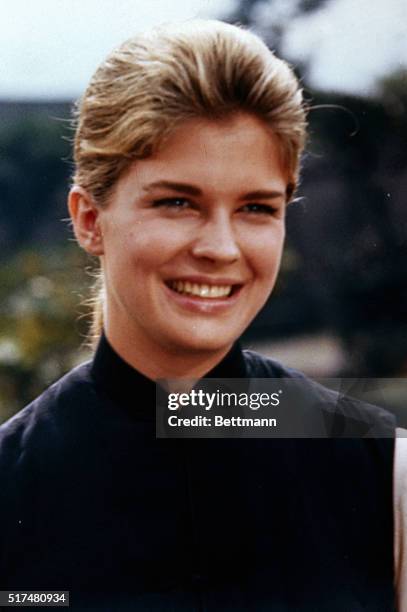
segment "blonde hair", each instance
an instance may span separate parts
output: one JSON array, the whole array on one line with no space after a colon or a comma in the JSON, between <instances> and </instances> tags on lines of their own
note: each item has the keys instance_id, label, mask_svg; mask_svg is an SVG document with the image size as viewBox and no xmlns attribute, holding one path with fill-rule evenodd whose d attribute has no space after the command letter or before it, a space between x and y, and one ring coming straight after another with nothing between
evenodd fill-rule
<instances>
[{"instance_id":1,"label":"blonde hair","mask_svg":"<svg viewBox=\"0 0 407 612\"><path fill-rule=\"evenodd\" d=\"M96 71L76 109L77 124L74 147L75 172L73 182L85 188L99 206L107 206L117 181L133 160L150 157L181 122L193 118L223 119L234 112L245 111L258 117L271 128L280 141L283 161L288 174L287 198L291 199L298 181L300 156L304 146L306 131L306 114L298 81L290 67L271 52L259 37L247 30L215 20L194 20L183 23L161 26L130 39L112 52ZM96 342L103 324L103 280L100 275L95 290L91 335Z\"/></svg>"}]
</instances>

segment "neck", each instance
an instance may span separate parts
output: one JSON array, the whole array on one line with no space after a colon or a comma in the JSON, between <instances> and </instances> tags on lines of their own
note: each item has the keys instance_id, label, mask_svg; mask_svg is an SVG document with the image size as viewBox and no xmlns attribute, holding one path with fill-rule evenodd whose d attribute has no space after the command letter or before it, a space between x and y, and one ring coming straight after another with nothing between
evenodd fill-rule
<instances>
[{"instance_id":1,"label":"neck","mask_svg":"<svg viewBox=\"0 0 407 612\"><path fill-rule=\"evenodd\" d=\"M147 346L142 340L132 340L126 335L114 332L106 326L105 333L108 340L113 349L130 365L151 380L164 379L168 380L175 379L183 379L196 380L201 378L216 366L225 356L229 352L231 345L216 351L191 351L180 354L168 348Z\"/></svg>"}]
</instances>

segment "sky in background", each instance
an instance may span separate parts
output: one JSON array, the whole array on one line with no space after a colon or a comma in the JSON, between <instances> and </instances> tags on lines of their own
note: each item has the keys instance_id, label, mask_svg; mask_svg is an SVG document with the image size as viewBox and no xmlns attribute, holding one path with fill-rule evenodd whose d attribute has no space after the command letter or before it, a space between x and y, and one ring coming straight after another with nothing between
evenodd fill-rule
<instances>
[{"instance_id":1,"label":"sky in background","mask_svg":"<svg viewBox=\"0 0 407 612\"><path fill-rule=\"evenodd\" d=\"M234 5L235 0L94 0L0 0L0 99L63 99L76 98L82 92L95 68L110 50L129 36L161 22L199 17L215 17L226 14ZM376 79L407 64L407 0L332 0L325 10L301 19L291 20L284 47L286 56L294 61L310 59L312 84L325 88L369 94L373 91ZM281 7L286 6L289 0L279 0ZM265 1L262 12L269 10Z\"/></svg>"},{"instance_id":2,"label":"sky in background","mask_svg":"<svg viewBox=\"0 0 407 612\"><path fill-rule=\"evenodd\" d=\"M325 9L297 20L289 31L284 48L285 56L306 58L310 63L310 79L313 84L329 89L364 94L374 93L377 80L397 70L407 68L407 0L332 0Z\"/></svg>"}]
</instances>

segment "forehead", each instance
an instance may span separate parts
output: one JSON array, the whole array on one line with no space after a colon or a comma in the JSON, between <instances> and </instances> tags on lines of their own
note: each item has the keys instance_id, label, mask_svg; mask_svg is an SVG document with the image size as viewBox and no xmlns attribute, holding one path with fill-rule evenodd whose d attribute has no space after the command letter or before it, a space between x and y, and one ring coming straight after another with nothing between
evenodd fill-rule
<instances>
[{"instance_id":1,"label":"forehead","mask_svg":"<svg viewBox=\"0 0 407 612\"><path fill-rule=\"evenodd\" d=\"M198 119L191 119L178 126L154 155L144 160L139 160L130 166L130 173L142 183L156 178L171 180L186 181L206 186L234 185L243 187L247 183L278 181L285 181L285 173L281 160L281 146L279 140L269 127L252 115L241 113L222 120Z\"/></svg>"}]
</instances>

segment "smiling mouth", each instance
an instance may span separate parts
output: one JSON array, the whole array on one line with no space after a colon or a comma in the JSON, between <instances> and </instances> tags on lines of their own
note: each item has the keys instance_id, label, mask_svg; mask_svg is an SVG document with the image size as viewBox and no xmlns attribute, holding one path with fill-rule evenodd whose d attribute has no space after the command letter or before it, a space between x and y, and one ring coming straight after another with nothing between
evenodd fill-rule
<instances>
[{"instance_id":1,"label":"smiling mouth","mask_svg":"<svg viewBox=\"0 0 407 612\"><path fill-rule=\"evenodd\" d=\"M215 285L194 283L186 281L174 280L166 283L170 289L180 294L194 296L202 298L212 299L228 298L239 289L242 285Z\"/></svg>"}]
</instances>

